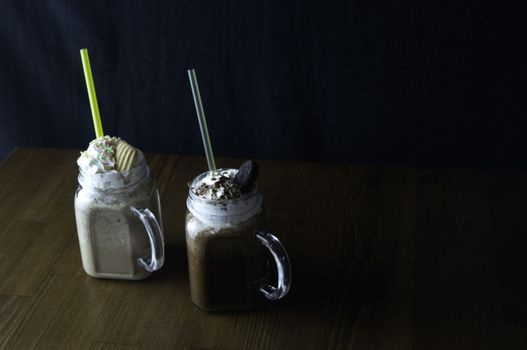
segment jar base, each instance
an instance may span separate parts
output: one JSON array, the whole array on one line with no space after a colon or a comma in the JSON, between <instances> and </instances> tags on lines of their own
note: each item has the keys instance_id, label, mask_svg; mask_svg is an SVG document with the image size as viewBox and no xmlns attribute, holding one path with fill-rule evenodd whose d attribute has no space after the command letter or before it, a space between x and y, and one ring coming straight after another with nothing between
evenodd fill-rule
<instances>
[{"instance_id":1,"label":"jar base","mask_svg":"<svg viewBox=\"0 0 527 350\"><path fill-rule=\"evenodd\" d=\"M215 313L216 312L220 313L223 312L235 312L250 311L258 309L262 307L266 304L264 300L261 303L250 305L223 306L209 307L205 307L198 304L193 301L192 301L194 305L198 308L203 311Z\"/></svg>"},{"instance_id":2,"label":"jar base","mask_svg":"<svg viewBox=\"0 0 527 350\"><path fill-rule=\"evenodd\" d=\"M151 276L153 274L149 272L145 272L145 274L133 275L112 274L108 273L91 273L85 270L86 274L93 278L102 279L126 280L143 280Z\"/></svg>"}]
</instances>

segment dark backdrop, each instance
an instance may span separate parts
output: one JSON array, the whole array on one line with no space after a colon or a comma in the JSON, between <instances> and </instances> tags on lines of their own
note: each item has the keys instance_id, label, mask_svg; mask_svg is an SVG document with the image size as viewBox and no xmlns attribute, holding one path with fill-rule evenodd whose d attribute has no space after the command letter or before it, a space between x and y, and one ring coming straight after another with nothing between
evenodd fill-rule
<instances>
[{"instance_id":1,"label":"dark backdrop","mask_svg":"<svg viewBox=\"0 0 527 350\"><path fill-rule=\"evenodd\" d=\"M0 159L16 145L83 148L94 136L79 54L80 47L89 48L105 133L118 135L147 152L202 154L202 145L185 69L195 67L198 74L214 148L216 155L289 159L332 160L372 163L526 168L525 111L526 54L525 17L521 10L502 2L430 1L233 1L191 0L169 1L0 1Z\"/></svg>"}]
</instances>

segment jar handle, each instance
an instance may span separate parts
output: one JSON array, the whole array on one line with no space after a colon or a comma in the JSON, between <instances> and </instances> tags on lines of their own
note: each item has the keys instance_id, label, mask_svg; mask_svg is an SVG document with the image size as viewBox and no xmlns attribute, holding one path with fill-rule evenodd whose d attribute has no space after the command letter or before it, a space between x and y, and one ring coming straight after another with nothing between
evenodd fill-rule
<instances>
[{"instance_id":1,"label":"jar handle","mask_svg":"<svg viewBox=\"0 0 527 350\"><path fill-rule=\"evenodd\" d=\"M152 272L160 269L164 263L164 243L163 232L155 216L148 208L142 209L138 209L132 206L129 208L135 216L139 218L145 227L149 239L151 250L151 255L149 260L142 257L138 259L138 264L148 271Z\"/></svg>"},{"instance_id":2,"label":"jar handle","mask_svg":"<svg viewBox=\"0 0 527 350\"><path fill-rule=\"evenodd\" d=\"M278 286L266 285L261 286L260 291L268 300L277 300L283 298L289 291L291 283L291 270L289 258L285 249L277 237L269 233L261 231L256 231L256 237L258 242L267 248L274 258L276 264L278 276Z\"/></svg>"}]
</instances>

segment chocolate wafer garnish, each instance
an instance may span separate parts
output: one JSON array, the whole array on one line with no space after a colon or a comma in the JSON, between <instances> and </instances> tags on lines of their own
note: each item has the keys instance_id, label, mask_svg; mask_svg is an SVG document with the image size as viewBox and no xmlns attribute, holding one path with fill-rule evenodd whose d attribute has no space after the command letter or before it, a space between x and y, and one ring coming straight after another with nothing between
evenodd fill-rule
<instances>
[{"instance_id":1,"label":"chocolate wafer garnish","mask_svg":"<svg viewBox=\"0 0 527 350\"><path fill-rule=\"evenodd\" d=\"M241 165L233 180L234 184L240 188L241 192L245 194L250 192L256 182L259 172L259 167L257 163L251 160L248 160Z\"/></svg>"}]
</instances>

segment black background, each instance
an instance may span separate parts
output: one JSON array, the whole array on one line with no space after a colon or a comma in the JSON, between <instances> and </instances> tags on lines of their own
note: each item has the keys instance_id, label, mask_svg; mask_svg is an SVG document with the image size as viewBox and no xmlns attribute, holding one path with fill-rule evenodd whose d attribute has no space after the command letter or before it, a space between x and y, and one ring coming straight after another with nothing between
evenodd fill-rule
<instances>
[{"instance_id":1,"label":"black background","mask_svg":"<svg viewBox=\"0 0 527 350\"><path fill-rule=\"evenodd\" d=\"M94 135L79 54L80 47L89 49L105 133L120 136L147 152L202 154L202 145L186 72L191 66L197 70L215 155L286 159L335 160L344 162L527 169L525 140L526 22L522 9L500 2L430 1L189 1L0 1L0 159L16 145L84 148Z\"/></svg>"}]
</instances>

